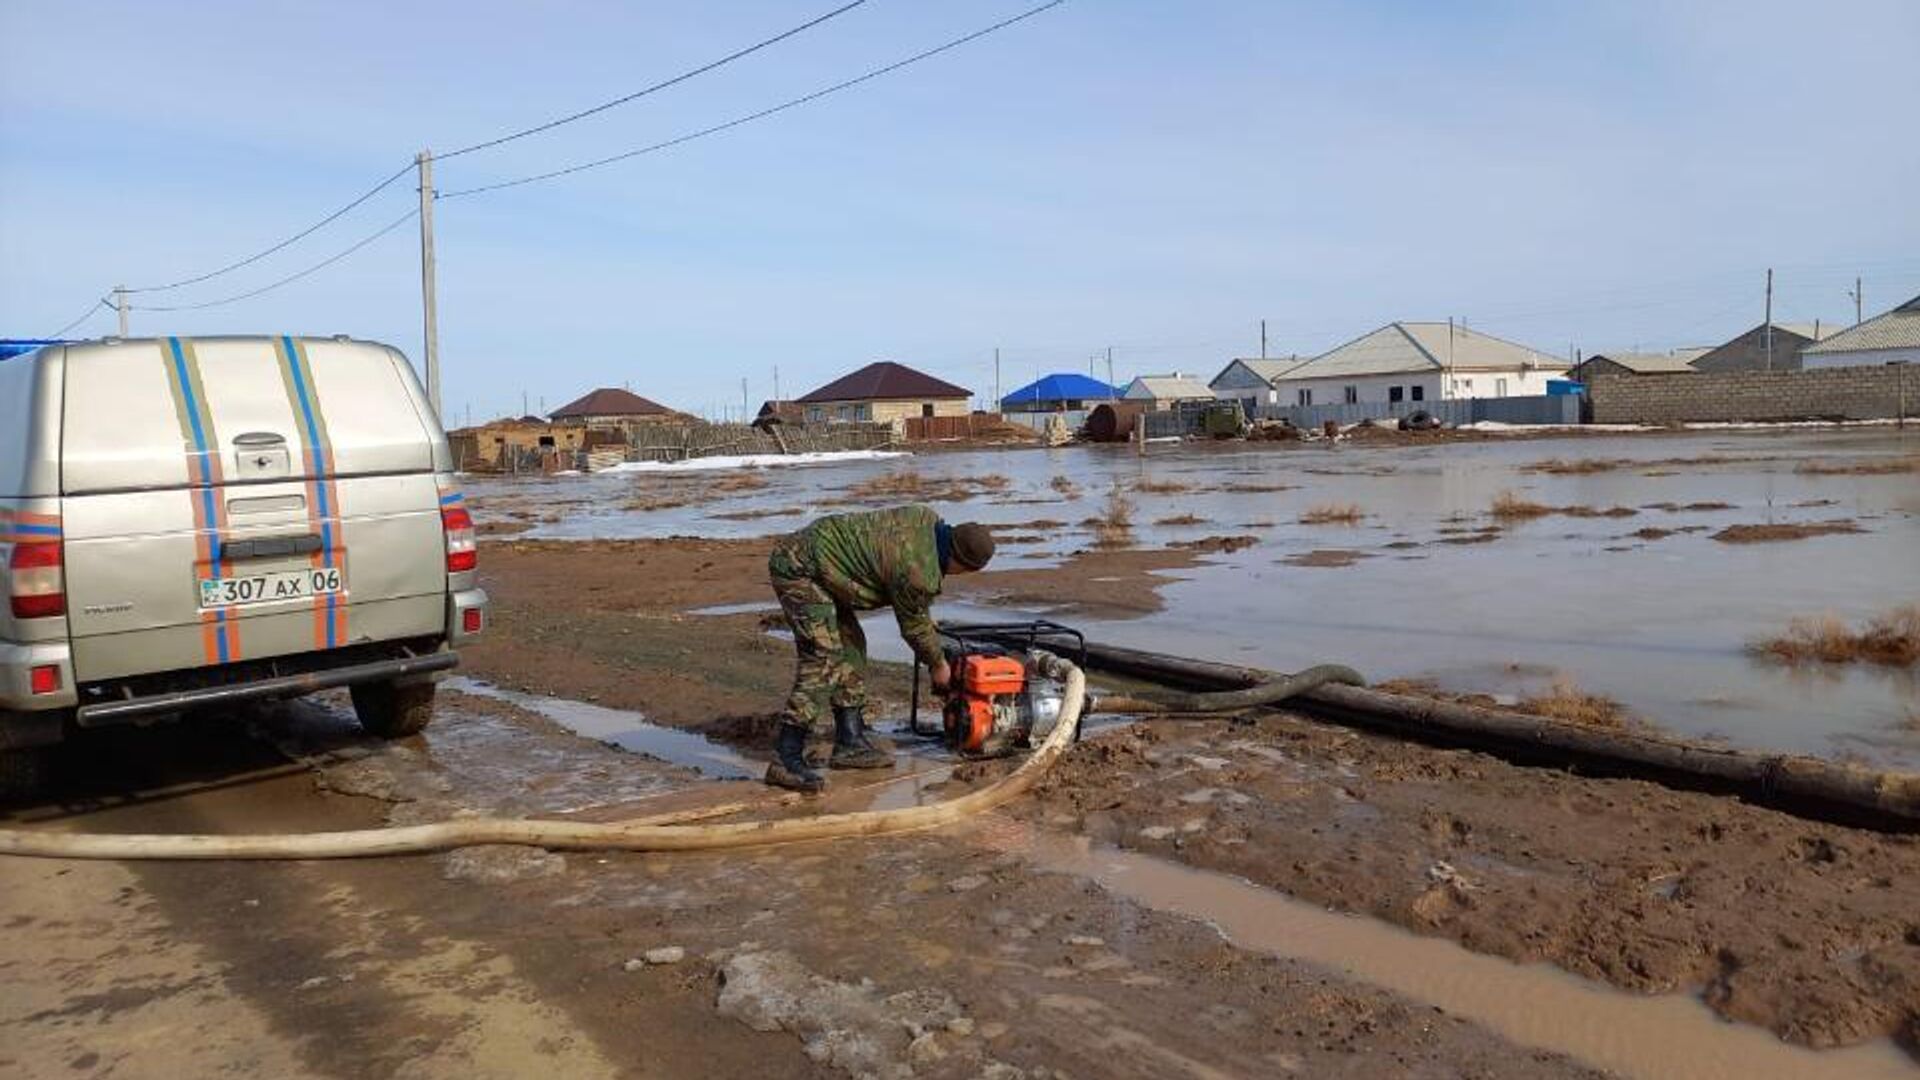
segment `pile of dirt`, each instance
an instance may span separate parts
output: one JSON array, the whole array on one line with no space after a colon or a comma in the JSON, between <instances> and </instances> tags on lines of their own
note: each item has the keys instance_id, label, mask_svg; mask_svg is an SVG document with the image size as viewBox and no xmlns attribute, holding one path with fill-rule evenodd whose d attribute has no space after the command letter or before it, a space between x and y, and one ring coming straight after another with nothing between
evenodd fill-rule
<instances>
[{"instance_id":1,"label":"pile of dirt","mask_svg":"<svg viewBox=\"0 0 1920 1080\"><path fill-rule=\"evenodd\" d=\"M1212 536L1197 540L1175 541L1169 547L1203 553L1229 553L1253 546L1259 542L1257 537L1242 536Z\"/></svg>"},{"instance_id":2,"label":"pile of dirt","mask_svg":"<svg viewBox=\"0 0 1920 1080\"><path fill-rule=\"evenodd\" d=\"M1300 524L1317 525L1357 525L1367 516L1357 504L1346 503L1344 504L1323 504L1314 506L1301 513L1298 519Z\"/></svg>"}]
</instances>

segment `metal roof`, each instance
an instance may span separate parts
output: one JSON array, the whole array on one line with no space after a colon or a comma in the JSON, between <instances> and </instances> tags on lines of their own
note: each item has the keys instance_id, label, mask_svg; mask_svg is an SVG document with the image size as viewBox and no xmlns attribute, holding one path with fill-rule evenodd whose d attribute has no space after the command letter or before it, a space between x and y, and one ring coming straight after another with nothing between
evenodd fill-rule
<instances>
[{"instance_id":1,"label":"metal roof","mask_svg":"<svg viewBox=\"0 0 1920 1080\"><path fill-rule=\"evenodd\" d=\"M1291 356L1284 358L1235 358L1211 381L1215 382L1235 365L1240 365L1269 384L1289 371L1305 362L1299 356Z\"/></svg>"},{"instance_id":2,"label":"metal roof","mask_svg":"<svg viewBox=\"0 0 1920 1080\"><path fill-rule=\"evenodd\" d=\"M1647 354L1624 352L1601 352L1587 357L1577 368L1598 361L1608 361L1639 374L1670 373L1690 373L1695 371L1687 358L1664 354Z\"/></svg>"},{"instance_id":3,"label":"metal roof","mask_svg":"<svg viewBox=\"0 0 1920 1080\"><path fill-rule=\"evenodd\" d=\"M796 400L803 403L887 400L971 398L971 391L925 374L895 362L881 361L870 364L813 391Z\"/></svg>"},{"instance_id":4,"label":"metal roof","mask_svg":"<svg viewBox=\"0 0 1920 1080\"><path fill-rule=\"evenodd\" d=\"M1802 351L1802 355L1827 355L1851 352L1914 348L1920 348L1920 297L1916 297L1898 307L1836 334Z\"/></svg>"},{"instance_id":5,"label":"metal roof","mask_svg":"<svg viewBox=\"0 0 1920 1080\"><path fill-rule=\"evenodd\" d=\"M1292 368L1282 376L1289 380L1422 373L1447 370L1476 371L1565 370L1567 361L1531 348L1460 326L1439 322L1393 322Z\"/></svg>"},{"instance_id":6,"label":"metal roof","mask_svg":"<svg viewBox=\"0 0 1920 1080\"><path fill-rule=\"evenodd\" d=\"M549 413L552 418L565 418L585 416L659 416L672 415L675 411L621 388L600 388Z\"/></svg>"},{"instance_id":7,"label":"metal roof","mask_svg":"<svg viewBox=\"0 0 1920 1080\"><path fill-rule=\"evenodd\" d=\"M1002 400L1003 405L1012 404L1077 400L1103 400L1120 396L1116 391L1105 383L1079 373L1058 373L1045 376L1006 395Z\"/></svg>"},{"instance_id":8,"label":"metal roof","mask_svg":"<svg viewBox=\"0 0 1920 1080\"><path fill-rule=\"evenodd\" d=\"M1214 395L1210 388L1193 377L1181 374L1136 377L1127 387L1123 396L1130 399L1175 400L1212 399Z\"/></svg>"}]
</instances>

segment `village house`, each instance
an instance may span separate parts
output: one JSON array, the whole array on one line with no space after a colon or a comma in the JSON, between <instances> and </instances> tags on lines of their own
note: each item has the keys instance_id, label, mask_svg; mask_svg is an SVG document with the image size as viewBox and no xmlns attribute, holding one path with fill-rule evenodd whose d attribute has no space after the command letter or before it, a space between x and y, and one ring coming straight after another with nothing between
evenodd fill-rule
<instances>
[{"instance_id":1,"label":"village house","mask_svg":"<svg viewBox=\"0 0 1920 1080\"><path fill-rule=\"evenodd\" d=\"M1647 354L1615 351L1595 354L1586 358L1568 370L1568 378L1587 384L1595 375L1654 375L1693 374L1696 370L1685 357L1663 354Z\"/></svg>"},{"instance_id":2,"label":"village house","mask_svg":"<svg viewBox=\"0 0 1920 1080\"><path fill-rule=\"evenodd\" d=\"M1801 355L1802 365L1808 369L1900 363L1920 363L1920 295L1895 308L1803 349Z\"/></svg>"},{"instance_id":3,"label":"village house","mask_svg":"<svg viewBox=\"0 0 1920 1080\"><path fill-rule=\"evenodd\" d=\"M1207 384L1219 400L1238 402L1244 408L1282 404L1273 381L1302 362L1296 355L1285 358L1234 359Z\"/></svg>"},{"instance_id":4,"label":"village house","mask_svg":"<svg viewBox=\"0 0 1920 1080\"><path fill-rule=\"evenodd\" d=\"M890 423L915 418L968 416L971 391L888 360L868 365L797 399L807 422L871 422Z\"/></svg>"},{"instance_id":5,"label":"village house","mask_svg":"<svg viewBox=\"0 0 1920 1080\"><path fill-rule=\"evenodd\" d=\"M1118 391L1106 383L1078 373L1058 373L1045 376L1004 396L999 403L1002 414L1009 419L1037 429L1043 427L1048 416L1059 415L1069 428L1077 428L1084 422L1087 412L1095 405L1119 397Z\"/></svg>"},{"instance_id":6,"label":"village house","mask_svg":"<svg viewBox=\"0 0 1920 1080\"><path fill-rule=\"evenodd\" d=\"M1565 359L1487 334L1442 322L1394 322L1291 368L1271 381L1282 405L1307 405L1414 402L1472 398L1497 398L1546 395L1548 381L1563 378L1568 365Z\"/></svg>"},{"instance_id":7,"label":"village house","mask_svg":"<svg viewBox=\"0 0 1920 1080\"><path fill-rule=\"evenodd\" d=\"M1167 375L1148 375L1136 377L1128 385L1122 395L1123 400L1137 402L1154 411L1164 411L1184 402L1199 401L1210 402L1216 400L1213 391L1194 377L1177 372Z\"/></svg>"},{"instance_id":8,"label":"village house","mask_svg":"<svg viewBox=\"0 0 1920 1080\"><path fill-rule=\"evenodd\" d=\"M601 427L666 420L686 420L685 415L624 389L616 388L599 388L572 402L552 411L550 419L557 422L572 422Z\"/></svg>"},{"instance_id":9,"label":"village house","mask_svg":"<svg viewBox=\"0 0 1920 1080\"><path fill-rule=\"evenodd\" d=\"M1763 323L1704 353L1695 359L1692 365L1696 371L1707 373L1762 371L1797 371L1802 369L1802 351L1840 332L1839 324L1816 321L1811 323L1772 323L1771 351L1768 342L1768 324Z\"/></svg>"}]
</instances>

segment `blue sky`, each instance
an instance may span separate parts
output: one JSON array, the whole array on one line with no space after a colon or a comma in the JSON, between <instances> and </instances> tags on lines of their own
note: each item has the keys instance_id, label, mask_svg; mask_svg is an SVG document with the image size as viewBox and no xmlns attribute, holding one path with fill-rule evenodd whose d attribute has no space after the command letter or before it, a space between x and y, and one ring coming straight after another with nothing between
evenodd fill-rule
<instances>
[{"instance_id":1,"label":"blue sky","mask_svg":"<svg viewBox=\"0 0 1920 1080\"><path fill-rule=\"evenodd\" d=\"M1058 9L918 66L764 122L602 170L437 205L441 342L449 422L560 403L596 385L619 385L698 412L771 396L775 367L789 397L872 359L894 358L990 394L993 348L1002 348L1004 390L1114 348L1116 375L1179 370L1210 375L1233 356L1255 354L1264 317L1274 353L1321 351L1393 319L1460 319L1551 352L1714 343L1761 321L1764 268L1776 267L1779 320L1852 320L1852 278L1864 275L1869 314L1920 292L1920 141L1911 133L1920 87L1920 5L1904 0L1823 3L1260 3L1073 0ZM113 285L165 282L225 264L305 227L430 146L444 150L569 112L694 66L837 6L836 1L700 3L52 3L0 0L0 337L47 334ZM437 185L445 192L641 146L800 95L1023 10L1020 0L875 1L725 69L557 131L441 164ZM312 277L243 303L188 313L134 313L135 333L346 332L420 351L417 231L409 224ZM314 237L247 269L143 302L198 302L245 292L327 258L406 212L417 197L404 181ZM78 332L111 332L104 310Z\"/></svg>"}]
</instances>

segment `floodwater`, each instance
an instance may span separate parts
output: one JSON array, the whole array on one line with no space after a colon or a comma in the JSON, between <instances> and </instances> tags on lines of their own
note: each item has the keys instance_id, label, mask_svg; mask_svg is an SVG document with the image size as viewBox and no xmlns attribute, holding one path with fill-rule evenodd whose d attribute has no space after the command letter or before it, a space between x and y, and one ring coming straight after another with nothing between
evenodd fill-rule
<instances>
[{"instance_id":1,"label":"floodwater","mask_svg":"<svg viewBox=\"0 0 1920 1080\"><path fill-rule=\"evenodd\" d=\"M745 758L728 747L692 733L651 723L637 713L571 700L512 691L462 676L454 676L442 683L448 690L498 700L537 714L586 737L601 740L623 749L693 769L712 779L759 778L765 767Z\"/></svg>"},{"instance_id":2,"label":"floodwater","mask_svg":"<svg viewBox=\"0 0 1920 1080\"><path fill-rule=\"evenodd\" d=\"M1235 944L1330 969L1479 1024L1516 1044L1556 1052L1625 1077L1665 1078L1682 1075L1699 1080L1861 1080L1914 1076L1914 1063L1888 1041L1822 1052L1785 1044L1764 1029L1721 1021L1694 995L1643 996L1615 990L1542 964L1524 965L1470 951L1449 941L1421 936L1372 918L1338 914L1229 876L1194 869L1154 856L1094 845L1087 838L1051 833L1002 818L983 824L981 842L1030 855L1042 869L1083 877L1144 906L1206 921Z\"/></svg>"},{"instance_id":3,"label":"floodwater","mask_svg":"<svg viewBox=\"0 0 1920 1080\"><path fill-rule=\"evenodd\" d=\"M1512 696L1541 691L1559 677L1613 699L1668 730L1750 746L1920 767L1920 678L1913 670L1782 668L1751 658L1745 644L1800 617L1830 614L1855 622L1920 600L1920 473L1829 474L1806 469L1888 462L1920 454L1920 429L1796 429L1394 445L1322 445L1279 449L1242 444L1155 446L1143 457L1125 446L965 452L762 473L766 486L712 501L647 510L635 504L663 491L660 478L632 475L513 481L472 479L484 520L531 523L530 538L753 536L786 531L835 506L851 485L884 473L918 472L930 494L959 490L968 478L1005 477L1004 487L936 504L950 520L979 519L1002 527L1002 566L1049 566L1092 542L1083 520L1099 516L1116 488L1133 504L1135 542L1150 547L1217 536L1253 536L1257 544L1172 574L1164 611L1133 621L1074 619L1093 639L1288 671L1326 660L1351 664L1372 678L1427 677L1449 688ZM1729 545L1709 538L1726 525L1828 522L1852 521L1862 532L1780 542ZM1632 509L1622 517L1545 516L1483 534L1494 498L1505 490L1548 506ZM1327 504L1352 504L1363 516L1357 525L1302 525L1301 514ZM1628 461L1607 471L1552 475L1526 466L1551 459ZM1286 562L1319 551L1353 552L1350 565L1317 567ZM876 654L891 635L876 627Z\"/></svg>"}]
</instances>

